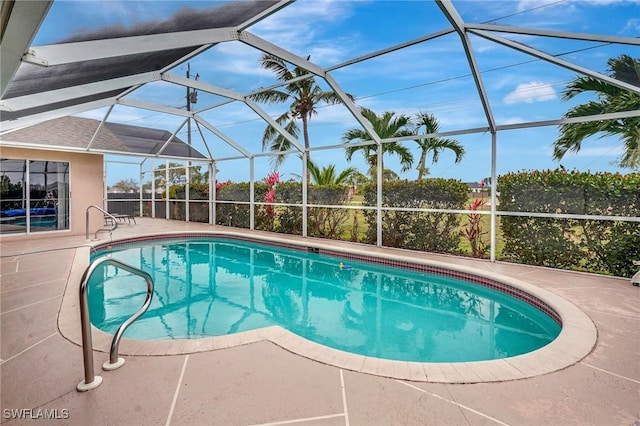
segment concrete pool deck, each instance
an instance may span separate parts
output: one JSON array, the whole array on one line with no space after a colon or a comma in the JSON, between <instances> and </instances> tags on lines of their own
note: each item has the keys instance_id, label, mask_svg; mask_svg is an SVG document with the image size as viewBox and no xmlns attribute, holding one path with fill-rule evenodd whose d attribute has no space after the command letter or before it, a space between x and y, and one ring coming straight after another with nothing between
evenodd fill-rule
<instances>
[{"instance_id":1,"label":"concrete pool deck","mask_svg":"<svg viewBox=\"0 0 640 426\"><path fill-rule=\"evenodd\" d=\"M552 425L559 424L631 425L640 420L640 289L619 278L438 255L416 254L417 258L503 275L536 287L578 307L595 326L598 338L593 350L566 368L528 378L493 383L455 384L414 381L415 377L396 378L380 377L379 365L371 366L370 374L335 363L314 361L322 355L295 353L295 344L288 348L264 337L274 330L225 339L219 348L202 341L196 352L177 347L131 348L123 341L120 351L127 363L117 371L103 372L101 366L109 354L95 350L94 357L95 371L105 379L99 388L82 394L74 389L83 377L82 351L72 334L80 331L78 316L67 318L65 290L78 295L74 266L82 251L74 248L88 244L83 237L60 236L18 241L2 241L2 264L0 290L0 365L2 422L9 424L42 424L42 416L58 417L57 424L170 425L298 424L303 425L474 424ZM121 225L114 233L114 239L166 232L208 232L229 229L175 221L139 219L137 225ZM94 330L94 348L104 349L105 338ZM442 378L449 379L460 372L441 370ZM322 245L351 246L343 243L313 240ZM575 342L582 345L590 336L582 336ZM378 252L378 248L366 246L367 252Z\"/></svg>"}]
</instances>

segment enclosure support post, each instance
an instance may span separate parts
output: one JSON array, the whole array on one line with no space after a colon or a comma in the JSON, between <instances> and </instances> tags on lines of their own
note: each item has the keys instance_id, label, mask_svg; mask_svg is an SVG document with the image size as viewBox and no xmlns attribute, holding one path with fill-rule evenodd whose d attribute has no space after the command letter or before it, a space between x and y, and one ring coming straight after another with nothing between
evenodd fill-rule
<instances>
[{"instance_id":1,"label":"enclosure support post","mask_svg":"<svg viewBox=\"0 0 640 426\"><path fill-rule=\"evenodd\" d=\"M190 207L190 203L191 169L191 162L187 160L185 169L186 173L185 194L185 221L188 222L190 221L190 213L189 215Z\"/></svg>"},{"instance_id":2,"label":"enclosure support post","mask_svg":"<svg viewBox=\"0 0 640 426\"><path fill-rule=\"evenodd\" d=\"M382 225L382 202L383 192L382 188L383 178L383 144L379 142L377 150L376 179L377 183L376 212L376 228L377 235L376 240L376 244L379 248L383 246Z\"/></svg>"},{"instance_id":3,"label":"enclosure support post","mask_svg":"<svg viewBox=\"0 0 640 426\"><path fill-rule=\"evenodd\" d=\"M214 225L216 222L216 204L215 206L216 198L216 174L215 176L216 167L214 162L210 162L208 166L209 168L209 224Z\"/></svg>"},{"instance_id":4,"label":"enclosure support post","mask_svg":"<svg viewBox=\"0 0 640 426\"><path fill-rule=\"evenodd\" d=\"M155 159L152 159L152 166L151 164L152 171L152 175L151 182L152 186L151 203L151 217L155 219L156 217L156 179L155 181L156 173L156 164Z\"/></svg>"},{"instance_id":5,"label":"enclosure support post","mask_svg":"<svg viewBox=\"0 0 640 426\"><path fill-rule=\"evenodd\" d=\"M143 182L144 178L143 167L144 161L140 163L139 168L139 208L138 213L140 217L143 217Z\"/></svg>"},{"instance_id":6,"label":"enclosure support post","mask_svg":"<svg viewBox=\"0 0 640 426\"><path fill-rule=\"evenodd\" d=\"M250 229L253 230L255 229L255 187L254 164L254 158L253 156L249 158L250 164Z\"/></svg>"},{"instance_id":7,"label":"enclosure support post","mask_svg":"<svg viewBox=\"0 0 640 426\"><path fill-rule=\"evenodd\" d=\"M496 231L497 233L496 220L497 186L496 166L497 150L497 132L492 131L491 152L491 199L490 232L490 262L496 262Z\"/></svg>"},{"instance_id":8,"label":"enclosure support post","mask_svg":"<svg viewBox=\"0 0 640 426\"><path fill-rule=\"evenodd\" d=\"M170 219L170 204L169 199L170 195L169 166L169 160L165 160L165 219Z\"/></svg>"},{"instance_id":9,"label":"enclosure support post","mask_svg":"<svg viewBox=\"0 0 640 426\"><path fill-rule=\"evenodd\" d=\"M302 236L307 238L308 234L308 172L309 150L305 149L303 153L302 160L302 222Z\"/></svg>"}]
</instances>

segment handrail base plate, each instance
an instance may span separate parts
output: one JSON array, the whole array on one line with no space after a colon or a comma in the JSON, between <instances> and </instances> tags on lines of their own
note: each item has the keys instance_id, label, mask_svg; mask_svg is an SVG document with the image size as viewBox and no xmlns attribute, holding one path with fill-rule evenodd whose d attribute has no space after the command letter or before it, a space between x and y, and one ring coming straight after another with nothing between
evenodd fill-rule
<instances>
[{"instance_id":1,"label":"handrail base plate","mask_svg":"<svg viewBox=\"0 0 640 426\"><path fill-rule=\"evenodd\" d=\"M107 371L111 371L119 368L124 365L126 359L119 357L117 362L113 363L110 363L110 361L106 361L102 366L103 370Z\"/></svg>"},{"instance_id":2,"label":"handrail base plate","mask_svg":"<svg viewBox=\"0 0 640 426\"><path fill-rule=\"evenodd\" d=\"M84 380L81 382L76 386L76 390L79 392L85 392L96 388L101 385L103 380L101 376L94 376L94 380L90 383L86 383Z\"/></svg>"}]
</instances>

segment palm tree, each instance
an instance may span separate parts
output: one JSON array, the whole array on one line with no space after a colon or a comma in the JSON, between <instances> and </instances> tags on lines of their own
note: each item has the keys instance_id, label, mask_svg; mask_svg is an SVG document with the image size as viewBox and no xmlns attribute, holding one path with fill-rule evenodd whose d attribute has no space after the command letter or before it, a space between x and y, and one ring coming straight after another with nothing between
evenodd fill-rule
<instances>
[{"instance_id":1,"label":"palm tree","mask_svg":"<svg viewBox=\"0 0 640 426\"><path fill-rule=\"evenodd\" d=\"M377 135L382 139L406 136L410 136L414 134L410 128L411 124L411 120L408 116L401 114L397 115L392 111L387 111L379 116L370 109L362 107L361 112L362 116L370 122ZM371 177L375 176L377 165L378 144L371 144L370 145L348 146L345 148L347 161L351 161L353 154L361 150L369 166L369 173ZM402 167L401 171L406 171L410 169L413 163L413 156L409 150L399 142L382 143L382 150L383 154L394 154L398 156ZM355 128L346 131L342 138L344 144L371 140L373 138L364 130L359 128Z\"/></svg>"},{"instance_id":2,"label":"palm tree","mask_svg":"<svg viewBox=\"0 0 640 426\"><path fill-rule=\"evenodd\" d=\"M273 71L280 82L287 83L282 90L272 89L264 91L248 96L253 100L273 105L291 101L290 109L274 120L279 124L295 138L298 138L299 130L296 120L301 120L304 143L306 149L310 147L308 124L311 116L317 114L316 108L320 103L335 104L343 101L332 91L325 91L317 85L313 77L297 80L297 78L305 75L309 72L298 65L291 70L282 59L270 54L263 54L260 61L263 68ZM265 130L262 141L263 151L267 149L276 152L288 151L292 148L291 143L274 128L269 125ZM285 159L285 155L279 155L275 157L274 169L278 167Z\"/></svg>"},{"instance_id":3,"label":"palm tree","mask_svg":"<svg viewBox=\"0 0 640 426\"><path fill-rule=\"evenodd\" d=\"M640 168L640 118L635 117L606 120L560 125L561 136L554 144L554 160L560 160L569 151L578 152L584 139L600 133L604 136L617 136L624 142L625 152L618 161L619 166L635 169ZM563 93L563 100L569 100L582 93L590 92L596 95L597 99L571 108L563 117L569 118L601 114L636 110L640 109L640 94L628 91L591 77L579 77L572 81ZM640 87L640 59L635 59L627 55L622 55L617 58L611 58L608 62L610 76L624 82Z\"/></svg>"},{"instance_id":4,"label":"palm tree","mask_svg":"<svg viewBox=\"0 0 640 426\"><path fill-rule=\"evenodd\" d=\"M417 167L418 173L417 180L422 180L423 176L428 173L428 169L425 164L428 153L432 152L432 165L438 162L440 153L446 149L453 151L455 155L455 163L459 163L462 159L465 153L464 147L457 141L452 139L433 137L415 140L421 150L420 160ZM435 115L429 113L419 112L415 118L415 131L417 136L424 127L424 134L434 134L439 132L439 123Z\"/></svg>"},{"instance_id":5,"label":"palm tree","mask_svg":"<svg viewBox=\"0 0 640 426\"><path fill-rule=\"evenodd\" d=\"M345 169L337 175L335 168L335 165L331 165L324 167L321 169L314 163L312 161L308 161L308 166L311 182L316 185L323 186L351 184L351 179L358 172L356 168L350 167Z\"/></svg>"}]
</instances>

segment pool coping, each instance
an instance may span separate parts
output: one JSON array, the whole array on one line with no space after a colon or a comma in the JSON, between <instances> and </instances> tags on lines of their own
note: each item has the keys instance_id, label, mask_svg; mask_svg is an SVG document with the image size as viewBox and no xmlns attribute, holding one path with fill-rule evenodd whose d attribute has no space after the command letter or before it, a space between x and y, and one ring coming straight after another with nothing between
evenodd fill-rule
<instances>
[{"instance_id":1,"label":"pool coping","mask_svg":"<svg viewBox=\"0 0 640 426\"><path fill-rule=\"evenodd\" d=\"M120 343L119 350L120 355L137 356L167 356L219 350L264 341L269 341L292 353L326 364L345 369L385 377L420 382L443 383L475 383L508 381L533 377L558 371L573 365L591 353L597 341L597 329L589 317L576 306L558 295L527 282L491 272L455 264L412 257L409 253L399 253L394 250L376 247L376 251L367 252L365 256L401 262L407 262L469 274L508 285L536 297L557 313L562 323L561 332L555 340L536 351L513 357L487 361L444 363L425 363L388 360L354 354L325 346L306 339L279 326L273 326L229 335L195 339L181 339L161 341L145 341L123 338ZM339 252L355 256L362 256L363 245L354 244L342 244L338 247L330 241L315 239L298 239L285 235L273 235L255 234L249 231L217 230L209 232L164 232L114 240L114 244L125 241L143 241L151 239L206 236L211 237L222 236L281 244L291 245L306 248L310 246L333 253ZM81 339L78 289L83 273L89 264L90 250L105 244L103 240L86 247L77 248L58 317L58 329L65 338L75 344L81 346ZM109 353L112 336L91 326L94 351Z\"/></svg>"}]
</instances>

